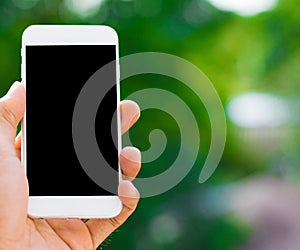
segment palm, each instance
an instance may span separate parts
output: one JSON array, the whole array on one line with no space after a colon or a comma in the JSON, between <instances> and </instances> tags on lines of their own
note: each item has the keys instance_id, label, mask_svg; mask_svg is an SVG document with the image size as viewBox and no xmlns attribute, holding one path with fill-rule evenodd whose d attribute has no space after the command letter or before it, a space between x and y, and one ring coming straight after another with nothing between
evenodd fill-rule
<instances>
[{"instance_id":1,"label":"palm","mask_svg":"<svg viewBox=\"0 0 300 250\"><path fill-rule=\"evenodd\" d=\"M27 249L41 249L45 250L50 249L72 250L77 249L94 249L108 236L104 231L101 237L99 234L97 242L93 241L94 237L91 233L91 228L89 228L89 223L98 223L99 229L104 227L112 231L121 224L124 222L120 221L116 218L112 219L107 219L91 220L86 223L80 219L37 219L27 218L24 228L25 233L22 239L19 243L20 249L24 249L24 246L27 246Z\"/></svg>"},{"instance_id":2,"label":"palm","mask_svg":"<svg viewBox=\"0 0 300 250\"><path fill-rule=\"evenodd\" d=\"M34 219L27 216L23 223L18 225L19 236L12 242L6 241L5 243L8 247L13 244L18 249L63 249L94 249L113 231L122 224L134 209L136 205L136 200L129 198L125 198L129 200L125 202L123 210L119 216L111 219L93 219L86 222L80 219ZM27 196L22 194L27 193L27 182L26 178L20 178L16 186L16 183L11 191L22 190L17 197L18 202L18 206L14 206L11 212L13 214L17 217L21 217L27 211L23 209L27 207ZM6 203L5 206L10 206L10 203ZM18 170L17 177L21 175ZM3 205L0 209L4 209ZM19 167L21 171L23 170Z\"/></svg>"},{"instance_id":3,"label":"palm","mask_svg":"<svg viewBox=\"0 0 300 250\"><path fill-rule=\"evenodd\" d=\"M44 219L40 220L28 218L25 225L25 232L26 232L22 241L20 241L20 249L27 245L29 249L67 249L95 249L96 247L93 243L91 235L88 228L84 222L79 219L65 220L56 221L54 220L46 220ZM33 239L29 242L28 239Z\"/></svg>"}]
</instances>

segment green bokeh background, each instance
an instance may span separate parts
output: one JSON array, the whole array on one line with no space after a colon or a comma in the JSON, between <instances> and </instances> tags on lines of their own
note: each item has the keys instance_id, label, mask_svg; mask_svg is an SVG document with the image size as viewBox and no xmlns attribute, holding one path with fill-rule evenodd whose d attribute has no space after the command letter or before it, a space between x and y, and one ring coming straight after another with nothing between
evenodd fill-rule
<instances>
[{"instance_id":1,"label":"green bokeh background","mask_svg":"<svg viewBox=\"0 0 300 250\"><path fill-rule=\"evenodd\" d=\"M278 96L293 104L296 111L300 98L300 9L297 0L280 0L272 10L250 17L243 17L231 12L221 11L206 1L196 0L117 0L105 1L98 7L86 12L81 12L72 7L72 1L54 0L0 0L0 94L4 95L11 84L16 80L20 80L21 50L21 36L24 29L31 24L105 24L114 27L119 34L120 46L120 56L138 52L155 51L174 54L188 60L200 68L212 80L226 111L227 103L236 95L249 92L260 92ZM266 175L277 176L298 184L300 177L299 166L299 124L295 123L285 125L274 129L281 134L275 138L269 135L268 130L256 130L239 127L228 118L228 136L224 154L216 173L205 183L200 185L197 181L209 147L210 135L210 126L209 119L203 105L190 90L178 82L163 76L151 75L143 75L130 78L120 85L122 98L140 89L152 87L164 88L180 96L193 111L201 133L201 149L194 167L186 178L172 190L158 196L141 200L135 214L102 245L102 249L152 250L157 249L187 249L224 250L235 249L250 237L252 232L252 228L231 212L226 212L227 202L216 195L219 188L253 176ZM148 110L143 112L139 121L130 133L133 144L142 150L147 150L150 146L148 139L149 132L156 128L162 129L169 140L164 154L153 162L144 164L140 177L150 176L160 173L170 166L179 150L180 140L178 126L172 117L162 111ZM54 85L45 87L45 91L53 91L53 97L60 87ZM285 161L284 168L279 163Z\"/></svg>"}]
</instances>

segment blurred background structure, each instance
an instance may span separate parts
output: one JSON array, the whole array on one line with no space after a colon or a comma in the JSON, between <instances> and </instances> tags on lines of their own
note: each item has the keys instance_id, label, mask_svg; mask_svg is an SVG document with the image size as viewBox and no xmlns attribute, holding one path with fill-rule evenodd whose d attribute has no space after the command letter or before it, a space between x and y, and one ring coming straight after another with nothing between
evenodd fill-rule
<instances>
[{"instance_id":1,"label":"blurred background structure","mask_svg":"<svg viewBox=\"0 0 300 250\"><path fill-rule=\"evenodd\" d=\"M187 177L173 189L156 197L142 199L135 214L102 245L100 249L163 250L187 249L192 250L229 250L233 249L248 250L293 250L300 249L299 235L300 227L300 132L300 10L297 0L105 0L0 0L0 95L4 94L13 81L20 78L21 50L21 36L24 29L31 24L105 24L117 29L120 41L120 56L138 52L155 51L170 53L186 59L198 66L212 81L223 103L228 122L228 136L224 155L216 172L206 183L199 185L198 178L209 148L210 134L209 120L201 100L197 100L191 91L180 83L166 77L151 75L136 76L126 80L121 85L121 94L123 98L140 89L152 87L164 88L176 94L189 106L197 120L201 137L201 147L196 163ZM151 147L147 136L154 129L162 129L167 139L167 145L162 155L155 160L144 164L140 176L151 176L166 170L175 159L180 143L180 130L170 115L158 110L145 110L137 124L130 132L131 141L144 152ZM45 91L52 91L54 97L59 88L45 85Z\"/></svg>"}]
</instances>

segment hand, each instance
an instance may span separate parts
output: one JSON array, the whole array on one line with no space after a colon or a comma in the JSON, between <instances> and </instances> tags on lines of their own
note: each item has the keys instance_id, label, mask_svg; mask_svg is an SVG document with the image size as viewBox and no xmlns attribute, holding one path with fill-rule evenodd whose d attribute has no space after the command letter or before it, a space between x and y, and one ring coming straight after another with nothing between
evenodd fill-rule
<instances>
[{"instance_id":1,"label":"hand","mask_svg":"<svg viewBox=\"0 0 300 250\"><path fill-rule=\"evenodd\" d=\"M85 223L80 219L32 219L27 216L28 188L28 184L27 179L20 161L21 138L19 134L15 139L16 128L22 118L25 108L25 89L23 85L19 83L15 83L10 89L6 96L0 99L0 249L35 249L39 250L54 249L95 249L117 228L129 217L136 208L139 198L139 193L130 181L137 175L141 165L141 155L138 149L131 147L124 148L121 153L120 160L121 167L126 180L121 181L119 187L119 196L123 204L123 209L117 217L110 219L93 219L89 220ZM139 116L139 108L134 102L128 101L121 102L121 113L122 133L124 133L135 123Z\"/></svg>"}]
</instances>

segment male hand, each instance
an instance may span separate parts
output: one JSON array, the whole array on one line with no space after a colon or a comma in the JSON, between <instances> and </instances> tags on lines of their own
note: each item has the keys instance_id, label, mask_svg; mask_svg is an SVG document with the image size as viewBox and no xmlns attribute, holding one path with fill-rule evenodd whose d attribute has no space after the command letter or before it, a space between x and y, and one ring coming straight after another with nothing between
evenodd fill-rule
<instances>
[{"instance_id":1,"label":"male hand","mask_svg":"<svg viewBox=\"0 0 300 250\"><path fill-rule=\"evenodd\" d=\"M85 222L80 219L35 219L28 217L27 213L28 193L28 184L26 176L20 160L21 136L19 135L15 138L17 126L23 116L25 109L25 89L23 85L19 83L14 83L5 97L0 99L0 249L34 249L38 250L57 249L62 250L95 249L117 228L129 217L136 208L139 198L139 193L131 182L139 172L141 165L141 155L138 149L131 147L127 147L122 150L120 157L120 163L124 176L124 180L120 182L119 189L119 196L123 204L123 209L117 217L110 219L92 219ZM131 101L125 101L121 103L121 123L122 133L124 133L138 120L140 112L137 104ZM48 140L45 135L44 141Z\"/></svg>"}]
</instances>

